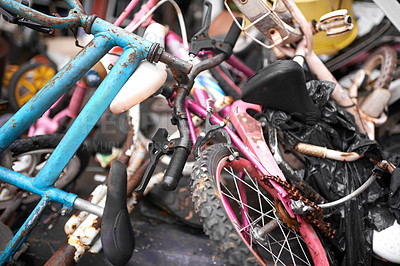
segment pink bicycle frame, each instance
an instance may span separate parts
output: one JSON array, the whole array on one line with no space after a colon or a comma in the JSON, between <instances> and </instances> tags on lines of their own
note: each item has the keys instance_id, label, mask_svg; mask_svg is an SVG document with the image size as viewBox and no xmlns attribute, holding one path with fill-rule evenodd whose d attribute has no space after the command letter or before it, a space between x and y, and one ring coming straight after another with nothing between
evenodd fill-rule
<instances>
[{"instance_id":1,"label":"pink bicycle frame","mask_svg":"<svg viewBox=\"0 0 400 266\"><path fill-rule=\"evenodd\" d=\"M247 114L246 109L261 111L259 106L242 102L243 101L237 101L232 104L230 121L238 132L239 136L229 127L225 126L224 128L237 148L244 154L260 173L257 175L258 183L272 195L275 195L283 204L290 215L297 218L302 225L300 228L300 234L309 236L305 240L310 247L317 252L311 254L314 260L319 262L318 265L330 265L325 256L319 256L314 254L324 254L325 252L312 226L305 222L303 217L295 216L290 206L290 197L282 187L274 182L270 181L274 188L273 190L260 180L262 176L275 175L285 180L285 178L268 147L264 138L261 126L258 121ZM186 109L187 117L191 117L189 113L193 113L201 117L205 118L208 114L206 109L192 100L186 99ZM192 140L195 144L196 138L195 129L192 120L188 119ZM225 121L217 114L211 114L211 120L215 125ZM227 212L230 217L234 217L233 211L228 207Z\"/></svg>"},{"instance_id":2,"label":"pink bicycle frame","mask_svg":"<svg viewBox=\"0 0 400 266\"><path fill-rule=\"evenodd\" d=\"M49 110L44 113L42 117L35 122L29 129L28 136L31 136L55 133L59 127L66 117L75 118L78 116L86 92L90 87L80 80L76 85L76 87L71 99L67 108L63 110L58 113L52 118L50 116L50 110L54 108L59 103L62 98L59 99Z\"/></svg>"}]
</instances>

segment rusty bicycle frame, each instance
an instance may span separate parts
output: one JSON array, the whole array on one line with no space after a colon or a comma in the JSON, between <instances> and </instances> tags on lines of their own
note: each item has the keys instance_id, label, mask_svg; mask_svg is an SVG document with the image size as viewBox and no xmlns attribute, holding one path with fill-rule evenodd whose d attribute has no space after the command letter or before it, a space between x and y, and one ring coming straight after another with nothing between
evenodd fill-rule
<instances>
[{"instance_id":1,"label":"rusty bicycle frame","mask_svg":"<svg viewBox=\"0 0 400 266\"><path fill-rule=\"evenodd\" d=\"M0 180L41 196L42 198L25 222L0 256L0 264L4 263L10 259L27 237L38 221L48 203L53 201L62 203L66 208L71 209L72 207L102 216L103 208L88 201L78 198L76 194L66 192L53 186L55 181L81 144L124 84L134 71L141 61L146 59L151 62L162 61L178 72L185 74L189 72L191 68L190 64L167 53L157 44L145 40L140 37L101 19L94 15L86 15L82 6L78 0L65 0L71 9L67 17L56 17L47 15L12 0L2 0L0 7L18 16L37 23L45 27L60 29L64 29L82 27L86 33L95 35L93 40L83 49L58 73L26 104L8 121L0 129L0 150L2 161L7 162L11 155L7 148L20 136L59 98L66 92L93 66L112 48L116 46L122 47L124 51L120 57L72 125L37 176L32 178L16 172L7 167L0 167Z\"/></svg>"}]
</instances>

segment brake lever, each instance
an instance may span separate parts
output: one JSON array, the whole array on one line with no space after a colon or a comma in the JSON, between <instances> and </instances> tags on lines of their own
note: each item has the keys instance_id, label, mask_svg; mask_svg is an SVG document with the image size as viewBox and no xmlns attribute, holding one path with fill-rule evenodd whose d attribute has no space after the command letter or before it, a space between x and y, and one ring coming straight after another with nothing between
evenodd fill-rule
<instances>
[{"instance_id":1,"label":"brake lever","mask_svg":"<svg viewBox=\"0 0 400 266\"><path fill-rule=\"evenodd\" d=\"M207 143L210 139L217 137L217 134L221 134L219 135L224 138L228 148L233 146L230 144L232 144L231 139L227 131L223 130L223 129L226 125L227 124L223 121L216 125L212 124L211 120L211 116L214 111L212 108L207 108L207 115L205 121L205 126L201 133L199 135L194 146L193 150L193 154L194 158L198 158L202 146Z\"/></svg>"},{"instance_id":2,"label":"brake lever","mask_svg":"<svg viewBox=\"0 0 400 266\"><path fill-rule=\"evenodd\" d=\"M35 22L30 21L23 18L5 9L0 7L0 13L3 17L3 19L10 23L14 24L28 27L36 31L37 31L48 34L52 34L54 33L54 29L47 27L45 27ZM20 3L27 6L29 6L29 2L25 0Z\"/></svg>"},{"instance_id":3,"label":"brake lever","mask_svg":"<svg viewBox=\"0 0 400 266\"><path fill-rule=\"evenodd\" d=\"M152 139L152 143L149 143L149 150L150 162L139 185L135 190L139 194L143 193L149 182L153 174L159 160L162 155L168 154L172 153L171 148L173 145L173 141L168 141L168 131L164 128L159 128L155 135L154 135Z\"/></svg>"},{"instance_id":4,"label":"brake lever","mask_svg":"<svg viewBox=\"0 0 400 266\"><path fill-rule=\"evenodd\" d=\"M190 55L195 56L202 50L213 50L217 52L221 52L230 55L232 51L234 43L230 43L230 41L225 39L224 41L217 40L210 38L208 33L211 21L212 4L208 1L206 1L205 4L207 6L207 10L202 28L192 37L189 52ZM233 41L236 42L237 37Z\"/></svg>"},{"instance_id":5,"label":"brake lever","mask_svg":"<svg viewBox=\"0 0 400 266\"><path fill-rule=\"evenodd\" d=\"M25 20L19 20L17 24L23 26L25 26L34 30L40 32L48 34L52 34L54 33L54 29L53 28L45 27L37 23L31 21Z\"/></svg>"},{"instance_id":6,"label":"brake lever","mask_svg":"<svg viewBox=\"0 0 400 266\"><path fill-rule=\"evenodd\" d=\"M0 13L3 17L4 20L8 22L13 24L17 24L17 23L19 19L20 18L16 15L8 11L3 8L0 7Z\"/></svg>"}]
</instances>

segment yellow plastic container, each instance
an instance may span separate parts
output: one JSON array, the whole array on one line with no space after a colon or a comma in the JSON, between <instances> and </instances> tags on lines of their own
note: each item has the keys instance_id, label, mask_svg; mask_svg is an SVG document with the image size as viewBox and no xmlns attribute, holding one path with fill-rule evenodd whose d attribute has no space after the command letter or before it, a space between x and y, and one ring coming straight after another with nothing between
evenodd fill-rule
<instances>
[{"instance_id":1,"label":"yellow plastic container","mask_svg":"<svg viewBox=\"0 0 400 266\"><path fill-rule=\"evenodd\" d=\"M302 12L308 21L310 21L314 19L318 21L321 16L329 12L336 10L343 9L347 9L349 13L348 14L353 18L354 27L351 31L341 35L333 37L327 37L325 32L320 32L314 35L314 50L317 55L323 55L321 54L331 55L335 54L342 49L348 45L353 42L356 37L358 32L358 28L352 8L353 0L295 0L295 2ZM331 2L333 5L334 9L332 10Z\"/></svg>"}]
</instances>

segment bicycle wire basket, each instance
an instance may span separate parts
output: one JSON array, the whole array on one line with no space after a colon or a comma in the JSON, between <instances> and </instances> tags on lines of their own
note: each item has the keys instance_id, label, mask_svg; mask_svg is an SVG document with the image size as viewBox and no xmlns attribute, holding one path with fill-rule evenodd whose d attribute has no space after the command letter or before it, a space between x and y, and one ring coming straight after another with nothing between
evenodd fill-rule
<instances>
[{"instance_id":1,"label":"bicycle wire basket","mask_svg":"<svg viewBox=\"0 0 400 266\"><path fill-rule=\"evenodd\" d=\"M224 0L224 5L236 23L245 34L259 44L267 48L271 48L280 44L286 44L298 41L302 38L302 33L297 25L294 23L291 15L283 3L279 0L232 0L234 4L244 17L242 24L238 22L234 13L228 0ZM256 37L258 35L250 34L250 29L256 27L266 38L268 40L264 42Z\"/></svg>"}]
</instances>

